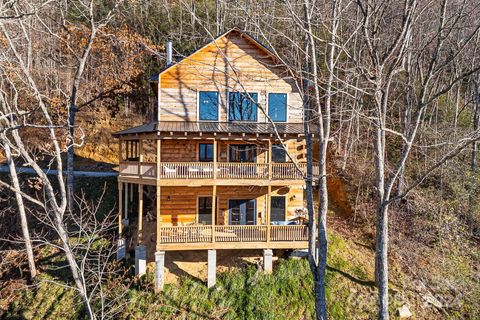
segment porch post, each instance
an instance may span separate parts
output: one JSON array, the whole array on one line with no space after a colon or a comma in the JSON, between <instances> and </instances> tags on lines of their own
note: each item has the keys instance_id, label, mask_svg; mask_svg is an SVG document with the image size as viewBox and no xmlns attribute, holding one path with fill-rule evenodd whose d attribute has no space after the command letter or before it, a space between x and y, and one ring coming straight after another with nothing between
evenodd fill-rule
<instances>
[{"instance_id":1,"label":"porch post","mask_svg":"<svg viewBox=\"0 0 480 320\"><path fill-rule=\"evenodd\" d=\"M213 150L213 179L216 179L217 175L217 141L214 137Z\"/></svg>"},{"instance_id":2,"label":"porch post","mask_svg":"<svg viewBox=\"0 0 480 320\"><path fill-rule=\"evenodd\" d=\"M118 204L118 226L119 236L117 242L117 251L116 256L117 260L120 260L124 258L126 254L125 240L123 237L123 231L122 218L123 214L122 211L123 201L122 197L123 193L122 188L123 188L123 184L122 182L118 182L118 193L119 197Z\"/></svg>"},{"instance_id":3,"label":"porch post","mask_svg":"<svg viewBox=\"0 0 480 320\"><path fill-rule=\"evenodd\" d=\"M119 138L119 153L118 160L119 158L119 163L123 161L122 152L123 154L123 139L121 138Z\"/></svg>"},{"instance_id":4,"label":"porch post","mask_svg":"<svg viewBox=\"0 0 480 320\"><path fill-rule=\"evenodd\" d=\"M138 143L137 157L138 155L138 175L141 176L141 170L142 164L141 164L143 160L143 139L141 138L139 138L137 145Z\"/></svg>"},{"instance_id":5,"label":"porch post","mask_svg":"<svg viewBox=\"0 0 480 320\"><path fill-rule=\"evenodd\" d=\"M122 225L122 221L123 215L122 211L123 201L122 197L123 193L123 183L119 181L118 184L118 199L119 197L118 204L118 224L119 237L123 236L122 235L123 230Z\"/></svg>"},{"instance_id":6,"label":"porch post","mask_svg":"<svg viewBox=\"0 0 480 320\"><path fill-rule=\"evenodd\" d=\"M267 193L267 220L267 242L270 242L271 222L270 223L271 218L270 216L271 214L271 186L269 183Z\"/></svg>"},{"instance_id":7,"label":"porch post","mask_svg":"<svg viewBox=\"0 0 480 320\"><path fill-rule=\"evenodd\" d=\"M212 226L212 241L214 244L215 240L215 225L216 207L216 202L217 186L215 185L213 185L212 202L211 222Z\"/></svg>"},{"instance_id":8,"label":"porch post","mask_svg":"<svg viewBox=\"0 0 480 320\"><path fill-rule=\"evenodd\" d=\"M161 141L162 140L158 139L156 141L156 177L157 179L160 177L161 163Z\"/></svg>"},{"instance_id":9,"label":"porch post","mask_svg":"<svg viewBox=\"0 0 480 320\"><path fill-rule=\"evenodd\" d=\"M272 143L270 139L268 141L268 177L270 181L272 178Z\"/></svg>"},{"instance_id":10,"label":"porch post","mask_svg":"<svg viewBox=\"0 0 480 320\"><path fill-rule=\"evenodd\" d=\"M156 247L158 251L161 243L161 188L157 183L156 190L156 234L157 232L156 239Z\"/></svg>"},{"instance_id":11,"label":"porch post","mask_svg":"<svg viewBox=\"0 0 480 320\"><path fill-rule=\"evenodd\" d=\"M138 186L139 197L138 210L138 239L137 243L140 244L142 243L143 239L142 240L143 236L143 186L144 185L140 184Z\"/></svg>"},{"instance_id":12,"label":"porch post","mask_svg":"<svg viewBox=\"0 0 480 320\"><path fill-rule=\"evenodd\" d=\"M138 219L138 234L137 245L135 249L135 274L140 276L146 274L146 258L147 254L146 250L146 246L142 244L143 240L143 185L139 184L139 196Z\"/></svg>"},{"instance_id":13,"label":"porch post","mask_svg":"<svg viewBox=\"0 0 480 320\"><path fill-rule=\"evenodd\" d=\"M125 206L124 214L124 218L128 218L128 204L129 202L128 191L129 190L128 185L130 184L126 183L125 182L124 195L124 204L125 202L124 208ZM130 188L130 189L133 188L133 184Z\"/></svg>"}]
</instances>

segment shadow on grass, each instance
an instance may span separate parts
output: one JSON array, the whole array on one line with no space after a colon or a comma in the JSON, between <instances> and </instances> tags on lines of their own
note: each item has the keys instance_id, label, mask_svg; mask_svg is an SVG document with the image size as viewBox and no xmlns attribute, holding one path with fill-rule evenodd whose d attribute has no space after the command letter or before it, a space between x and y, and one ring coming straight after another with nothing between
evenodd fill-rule
<instances>
[{"instance_id":1,"label":"shadow on grass","mask_svg":"<svg viewBox=\"0 0 480 320\"><path fill-rule=\"evenodd\" d=\"M327 266L327 270L338 273L351 281L364 286L368 286L373 288L375 286L375 282L374 281L366 280L359 279L346 272L331 266Z\"/></svg>"}]
</instances>

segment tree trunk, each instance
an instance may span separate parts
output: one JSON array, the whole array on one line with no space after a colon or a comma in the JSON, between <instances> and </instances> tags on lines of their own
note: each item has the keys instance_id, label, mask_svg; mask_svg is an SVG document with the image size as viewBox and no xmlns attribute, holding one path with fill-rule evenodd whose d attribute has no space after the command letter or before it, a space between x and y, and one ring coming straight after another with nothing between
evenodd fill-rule
<instances>
[{"instance_id":1,"label":"tree trunk","mask_svg":"<svg viewBox=\"0 0 480 320\"><path fill-rule=\"evenodd\" d=\"M479 128L480 116L480 95L478 87L476 87L475 103L475 107L473 119L473 129L475 133ZM478 144L475 140L472 144L472 154L471 169L474 173L478 170Z\"/></svg>"},{"instance_id":2,"label":"tree trunk","mask_svg":"<svg viewBox=\"0 0 480 320\"><path fill-rule=\"evenodd\" d=\"M376 221L376 241L375 264L375 280L378 287L378 305L379 309L378 318L382 320L388 319L388 263L387 259L388 251L388 205L385 204L385 179L384 175L385 171L385 160L384 156L385 148L385 133L379 120L376 131L375 138L375 151L376 173L377 202Z\"/></svg>"},{"instance_id":3,"label":"tree trunk","mask_svg":"<svg viewBox=\"0 0 480 320\"><path fill-rule=\"evenodd\" d=\"M28 223L22 196L19 192L15 192L15 195L18 206L18 212L20 216L22 232L26 250L31 279L35 278L37 273L35 263L33 251L30 237ZM10 147L4 137L2 137L4 144L4 148L5 154L9 168L12 184L12 185L16 190L20 190L20 186L17 174L16 169L12 156Z\"/></svg>"},{"instance_id":4,"label":"tree trunk","mask_svg":"<svg viewBox=\"0 0 480 320\"><path fill-rule=\"evenodd\" d=\"M376 232L377 236L376 251L376 279L379 293L378 298L379 313L378 318L382 320L385 320L389 318L388 309L388 263L387 259L388 255L388 205L382 205L377 210L377 223Z\"/></svg>"},{"instance_id":5,"label":"tree trunk","mask_svg":"<svg viewBox=\"0 0 480 320\"><path fill-rule=\"evenodd\" d=\"M68 123L69 125L69 139L67 147L67 198L68 210L71 211L73 207L74 191L74 128L75 122L76 108L74 104L71 104L70 106Z\"/></svg>"},{"instance_id":6,"label":"tree trunk","mask_svg":"<svg viewBox=\"0 0 480 320\"><path fill-rule=\"evenodd\" d=\"M327 319L327 311L325 289L325 279L327 264L328 248L327 227L326 220L328 208L327 176L326 163L326 155L324 154L327 147L322 145L328 141L323 141L320 145L320 150L319 168L320 172L319 187L318 234L319 249L318 258L317 278L321 289L317 293L317 302L320 306L317 310L317 319L323 320Z\"/></svg>"}]
</instances>

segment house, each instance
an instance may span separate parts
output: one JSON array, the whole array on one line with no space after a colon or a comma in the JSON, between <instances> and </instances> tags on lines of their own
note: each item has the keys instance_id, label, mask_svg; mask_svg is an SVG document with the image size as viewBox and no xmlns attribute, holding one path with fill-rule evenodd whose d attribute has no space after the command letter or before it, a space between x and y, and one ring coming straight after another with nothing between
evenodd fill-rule
<instances>
[{"instance_id":1,"label":"house","mask_svg":"<svg viewBox=\"0 0 480 320\"><path fill-rule=\"evenodd\" d=\"M306 171L306 157L302 99L293 75L273 53L244 31L234 28L215 39L189 56L161 71L152 81L158 97L157 121L115 133L120 142L118 187L119 193L119 258L124 257L127 238L135 240L136 274L144 274L148 247L155 251L156 287L160 291L163 287L165 252L178 250L208 250L208 286L215 284L216 250L229 249L264 249L264 269L268 272L272 269L272 249L295 249L308 247L307 225L301 223L304 214L304 178ZM314 175L318 168L314 166Z\"/></svg>"}]
</instances>

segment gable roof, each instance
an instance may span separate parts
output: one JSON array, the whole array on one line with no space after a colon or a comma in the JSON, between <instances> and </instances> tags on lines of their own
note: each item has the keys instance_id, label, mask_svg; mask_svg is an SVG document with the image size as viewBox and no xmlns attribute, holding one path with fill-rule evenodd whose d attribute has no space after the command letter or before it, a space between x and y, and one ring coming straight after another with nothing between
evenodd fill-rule
<instances>
[{"instance_id":1,"label":"gable roof","mask_svg":"<svg viewBox=\"0 0 480 320\"><path fill-rule=\"evenodd\" d=\"M160 70L160 72L151 76L150 81L153 82L158 82L159 77L164 73L168 71L176 66L183 61L191 57L198 52L203 50L211 44L216 42L234 32L238 32L246 39L255 46L270 57L273 61L287 67L287 65L269 48L254 37L246 32L242 30L237 27L234 27L229 30L218 36L201 47L179 61L171 65Z\"/></svg>"}]
</instances>

